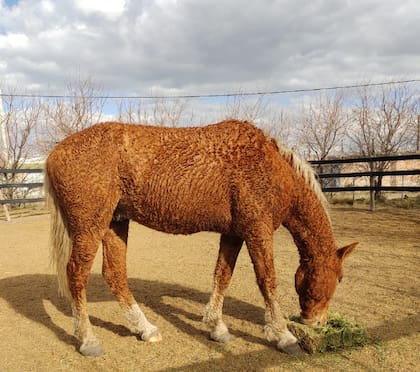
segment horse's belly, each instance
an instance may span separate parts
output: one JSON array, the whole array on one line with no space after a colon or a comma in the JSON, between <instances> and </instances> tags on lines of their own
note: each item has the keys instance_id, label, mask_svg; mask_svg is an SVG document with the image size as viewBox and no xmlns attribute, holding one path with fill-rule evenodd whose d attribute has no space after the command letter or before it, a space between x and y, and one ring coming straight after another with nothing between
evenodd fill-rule
<instances>
[{"instance_id":1,"label":"horse's belly","mask_svg":"<svg viewBox=\"0 0 420 372\"><path fill-rule=\"evenodd\" d=\"M175 198L170 199L163 197L158 201L144 200L136 205L129 206L123 214L141 224L156 230L174 234L191 234L197 232L204 231L229 232L231 224L231 219L230 207L225 203L220 200L214 200L210 202L205 198L196 198L192 197L188 200L184 200L181 202Z\"/></svg>"}]
</instances>

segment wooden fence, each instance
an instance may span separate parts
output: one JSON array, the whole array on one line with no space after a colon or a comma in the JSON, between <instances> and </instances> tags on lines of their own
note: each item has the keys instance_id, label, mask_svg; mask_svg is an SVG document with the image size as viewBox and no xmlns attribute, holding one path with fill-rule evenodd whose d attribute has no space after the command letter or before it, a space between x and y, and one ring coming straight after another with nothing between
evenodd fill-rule
<instances>
[{"instance_id":1,"label":"wooden fence","mask_svg":"<svg viewBox=\"0 0 420 372\"><path fill-rule=\"evenodd\" d=\"M371 171L345 172L338 171L330 172L324 172L326 166L339 166L345 164L358 163L363 164L370 163L373 170L373 163L396 161L420 160L420 154L413 154L411 155L403 155L387 156L369 157L347 158L334 159L315 161L309 161L318 173L319 178L323 184L323 191L335 193L338 192L365 191L369 191L370 195L370 209L374 210L374 194L381 191L412 192L420 192L420 184L412 185L384 186L381 183L377 182L379 177L398 176L407 176L420 175L420 168L413 169L397 170ZM369 177L369 185L363 186L348 185L340 186L336 185L332 186L322 180L337 180L341 178L359 178L362 177ZM40 188L43 186L43 182L29 182L27 183L0 183L0 190L7 188L25 188L29 189ZM0 199L0 205L13 204L20 204L42 202L46 199L42 197L33 198ZM0 174L15 174L20 173L24 174L37 173L42 173L43 169L0 169Z\"/></svg>"},{"instance_id":2,"label":"wooden fence","mask_svg":"<svg viewBox=\"0 0 420 372\"><path fill-rule=\"evenodd\" d=\"M31 189L42 188L43 186L43 182L17 182L15 183L0 183L0 191L7 188L12 188L16 189L21 188ZM37 198L22 198L4 199L0 199L0 205L11 204L20 204L42 202L46 199L42 197ZM2 174L6 175L7 174L42 174L44 169L0 169L0 175ZM1 192L0 195L3 195L3 192Z\"/></svg>"},{"instance_id":3,"label":"wooden fence","mask_svg":"<svg viewBox=\"0 0 420 372\"><path fill-rule=\"evenodd\" d=\"M360 157L310 161L317 173L320 180L323 185L322 190L330 193L341 192L368 191L370 196L370 210L375 210L375 195L379 192L420 192L420 183L418 182L414 185L400 185L384 186L382 182L383 177L396 176L413 176L420 175L420 167L418 166L412 169L396 170L384 170L380 171L372 170L344 172L340 171L328 172L324 172L326 167L342 166L346 164L352 164L356 163L368 165L368 169L376 169L381 168L377 163L401 162L411 160L420 160L420 154L411 154L409 155L377 156L375 157ZM361 177L368 177L369 180L368 185L359 186L351 185L343 185L337 186L329 184L323 180L337 180L341 178L347 178L356 179Z\"/></svg>"}]
</instances>

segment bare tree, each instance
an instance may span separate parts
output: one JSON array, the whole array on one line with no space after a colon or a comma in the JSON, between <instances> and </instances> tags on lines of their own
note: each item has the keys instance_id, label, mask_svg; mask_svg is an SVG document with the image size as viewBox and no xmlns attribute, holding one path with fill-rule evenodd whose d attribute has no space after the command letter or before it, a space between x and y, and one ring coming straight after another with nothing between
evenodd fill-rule
<instances>
[{"instance_id":1,"label":"bare tree","mask_svg":"<svg viewBox=\"0 0 420 372\"><path fill-rule=\"evenodd\" d=\"M67 136L90 126L101 121L106 98L101 97L101 91L93 79L89 78L84 79L80 78L72 82L68 83L66 97L55 99L44 103L44 129L39 142L43 152L49 152L55 144Z\"/></svg>"},{"instance_id":2,"label":"bare tree","mask_svg":"<svg viewBox=\"0 0 420 372\"><path fill-rule=\"evenodd\" d=\"M262 95L252 98L240 94L228 98L225 105L223 117L250 121L268 133L272 137L280 141L284 144L294 148L293 118L290 112L279 106L268 101L265 96Z\"/></svg>"},{"instance_id":3,"label":"bare tree","mask_svg":"<svg viewBox=\"0 0 420 372\"><path fill-rule=\"evenodd\" d=\"M349 136L357 152L364 156L370 157L380 155L389 155L397 153L402 150L407 150L413 135L409 133L416 119L416 98L409 86L405 84L394 85L383 87L378 91L373 89L363 88L358 91L357 102L353 110L352 130L349 132ZM385 169L389 166L389 162L370 162L368 168L372 171L381 171ZM376 183L380 186L382 182L382 177L378 177ZM378 191L376 198L380 195Z\"/></svg>"},{"instance_id":4,"label":"bare tree","mask_svg":"<svg viewBox=\"0 0 420 372\"><path fill-rule=\"evenodd\" d=\"M409 137L408 149L411 151L420 152L420 92L416 92L416 97L418 97L414 100L413 107L413 116L412 114L413 119L410 124L408 130L408 139Z\"/></svg>"},{"instance_id":5,"label":"bare tree","mask_svg":"<svg viewBox=\"0 0 420 372\"><path fill-rule=\"evenodd\" d=\"M296 144L296 140L293 129L294 125L294 119L291 112L285 110L285 109L272 106L268 109L268 113L264 120L265 122L263 126L266 130L269 135L276 139L280 140L284 144L291 148L294 148Z\"/></svg>"},{"instance_id":6,"label":"bare tree","mask_svg":"<svg viewBox=\"0 0 420 372\"><path fill-rule=\"evenodd\" d=\"M341 144L345 136L346 128L350 118L343 105L344 97L342 91L336 90L334 95L320 94L311 102L303 107L299 133L299 142L306 150L306 157L313 157L317 160L322 160L332 153L337 146Z\"/></svg>"},{"instance_id":7,"label":"bare tree","mask_svg":"<svg viewBox=\"0 0 420 372\"><path fill-rule=\"evenodd\" d=\"M145 109L142 104L142 100L136 101L123 99L119 103L118 107L117 120L120 122L124 122L133 124L138 123L142 123L147 124L147 113Z\"/></svg>"},{"instance_id":8,"label":"bare tree","mask_svg":"<svg viewBox=\"0 0 420 372\"><path fill-rule=\"evenodd\" d=\"M350 120L349 116L343 104L344 96L342 91L337 90L333 94L327 93L321 93L315 97L308 103L303 105L297 124L297 142L301 152L305 158L310 158L318 160L323 160L332 154L337 153L340 146L342 150L347 126ZM317 174L335 172L339 171L337 165L317 165ZM322 186L325 187L336 186L337 179L320 179Z\"/></svg>"},{"instance_id":9,"label":"bare tree","mask_svg":"<svg viewBox=\"0 0 420 372\"><path fill-rule=\"evenodd\" d=\"M185 116L188 106L188 101L184 99L170 99L156 98L153 102L151 110L153 123L155 125L165 126L169 126L173 127L178 126L182 124L188 124L189 119L185 121Z\"/></svg>"},{"instance_id":10,"label":"bare tree","mask_svg":"<svg viewBox=\"0 0 420 372\"><path fill-rule=\"evenodd\" d=\"M35 149L35 130L39 122L41 115L41 110L42 106L40 101L36 99L18 99L14 96L6 96L4 99L5 113L2 119L2 124L5 128L7 147L7 151L2 151L2 155L0 155L0 167L8 167L14 169L20 168L28 157L32 154ZM5 157L4 153L7 153L7 157Z\"/></svg>"},{"instance_id":11,"label":"bare tree","mask_svg":"<svg viewBox=\"0 0 420 372\"><path fill-rule=\"evenodd\" d=\"M41 102L35 98L29 99L21 99L13 95L3 96L4 115L0 116L2 132L2 143L1 141L2 150L0 153L0 168L17 169L21 168L29 157L33 155L36 149L35 132L41 116ZM15 183L18 176L20 182L24 182L24 176L13 173L3 173L1 177L5 183ZM8 199L13 199L18 190L10 188L3 192L3 196ZM19 189L19 195L22 196L22 189Z\"/></svg>"},{"instance_id":12,"label":"bare tree","mask_svg":"<svg viewBox=\"0 0 420 372\"><path fill-rule=\"evenodd\" d=\"M153 125L174 127L182 125L187 125L192 123L194 116L193 112L188 113L189 100L185 99L176 98L172 99L155 98L153 99L148 99L147 102L140 100L134 102L132 101L121 101L119 107L118 119L123 122L149 124Z\"/></svg>"},{"instance_id":13,"label":"bare tree","mask_svg":"<svg viewBox=\"0 0 420 372\"><path fill-rule=\"evenodd\" d=\"M227 98L223 115L226 118L232 118L242 120L246 120L254 122L257 124L257 122L262 120L266 114L267 102L262 94L255 98L250 98L239 93L236 95Z\"/></svg>"},{"instance_id":14,"label":"bare tree","mask_svg":"<svg viewBox=\"0 0 420 372\"><path fill-rule=\"evenodd\" d=\"M414 147L416 152L419 152L420 150L420 114L418 114L417 117L417 121L412 127L413 136L411 137L415 138L415 145L412 147ZM420 104L419 102L416 106L418 107L417 112L420 112Z\"/></svg>"},{"instance_id":15,"label":"bare tree","mask_svg":"<svg viewBox=\"0 0 420 372\"><path fill-rule=\"evenodd\" d=\"M416 107L418 99L408 85L401 84L384 87L376 94L366 88L360 90L357 98L358 102L353 109L353 129L349 135L358 152L364 156L385 155L393 154L403 150L407 150L412 139L410 129L416 121Z\"/></svg>"}]
</instances>

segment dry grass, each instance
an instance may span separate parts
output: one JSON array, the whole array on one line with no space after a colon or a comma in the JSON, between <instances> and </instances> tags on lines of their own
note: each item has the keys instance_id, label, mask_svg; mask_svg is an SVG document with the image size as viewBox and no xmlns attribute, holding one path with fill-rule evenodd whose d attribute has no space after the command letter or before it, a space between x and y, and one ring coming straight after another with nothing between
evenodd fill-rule
<instances>
[{"instance_id":1,"label":"dry grass","mask_svg":"<svg viewBox=\"0 0 420 372\"><path fill-rule=\"evenodd\" d=\"M357 324L354 320L335 312L329 312L327 324L323 327L310 327L301 323L299 317L294 316L290 317L290 321L288 325L289 330L297 337L302 348L309 353L335 351L346 348L364 346L368 344L370 340L366 330L363 325Z\"/></svg>"},{"instance_id":2,"label":"dry grass","mask_svg":"<svg viewBox=\"0 0 420 372\"><path fill-rule=\"evenodd\" d=\"M350 317L366 328L373 341L366 346L298 357L292 357L279 352L264 337L262 329L264 315L263 302L257 287L250 260L245 249L241 252L224 308L225 319L235 337L231 343L220 344L210 341L201 317L212 287L212 274L217 254L218 235L209 233L202 233L187 237L165 235L132 223L129 238L128 266L130 285L146 314L161 330L164 341L154 344L142 343L125 328L120 309L101 278L101 251L95 261L88 292L91 319L95 331L102 341L105 355L98 358L84 358L76 351L77 343L72 334L72 324L69 305L57 295L55 278L50 272L47 246L49 222L48 215L15 219L10 223L0 222L0 333L0 370L5 371L190 371L276 371L283 370L304 371L395 370L418 371L420 340L420 240L420 217L417 211L393 209L372 213L360 210L338 209L331 212L336 238L341 246L356 240L360 245L345 264L345 276L334 297L331 310ZM275 255L281 305L286 316L300 311L292 279L298 263L297 251L288 233L283 229L275 235Z\"/></svg>"}]
</instances>

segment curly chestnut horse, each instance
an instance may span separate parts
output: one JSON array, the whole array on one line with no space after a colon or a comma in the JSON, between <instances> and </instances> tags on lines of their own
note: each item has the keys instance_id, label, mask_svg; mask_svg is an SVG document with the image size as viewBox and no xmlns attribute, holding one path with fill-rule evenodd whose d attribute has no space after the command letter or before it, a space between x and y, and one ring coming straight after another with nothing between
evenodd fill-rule
<instances>
[{"instance_id":1,"label":"curly chestnut horse","mask_svg":"<svg viewBox=\"0 0 420 372\"><path fill-rule=\"evenodd\" d=\"M149 322L135 300L128 286L126 267L127 236L130 220L160 231L176 234L189 234L201 231L213 231L221 234L219 253L214 274L214 289L205 311L204 321L210 328L210 338L220 342L228 341L231 336L222 318L224 295L229 284L240 249L245 241L266 306L265 321L265 332L268 339L275 342L280 350L293 354L301 352L295 337L288 330L278 304L273 256L273 233L282 224L291 232L300 254L300 263L295 276L296 289L299 296L302 319L309 324L325 324L326 312L338 282L343 277L342 261L354 248L356 243L337 250L320 187L310 166L248 122L229 120L216 124L194 128L171 128L115 123L98 124L72 135L57 145L48 158L46 166L46 187L51 209L52 259L58 273L59 290L71 300L76 336L81 342L80 351L83 355L96 356L102 353L99 341L93 332L87 312L86 288L93 261L101 242L103 247L103 276L125 312L129 329L146 341L158 341L162 338L157 327Z\"/></svg>"}]
</instances>

